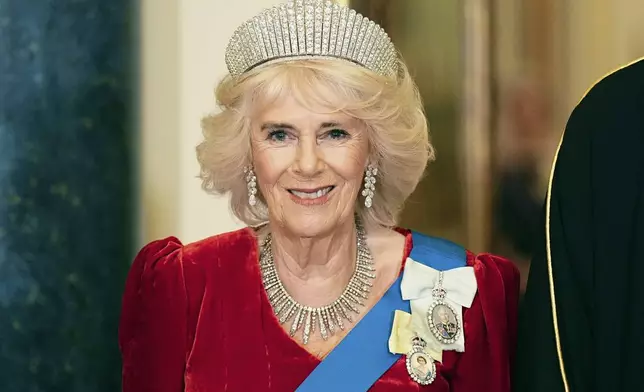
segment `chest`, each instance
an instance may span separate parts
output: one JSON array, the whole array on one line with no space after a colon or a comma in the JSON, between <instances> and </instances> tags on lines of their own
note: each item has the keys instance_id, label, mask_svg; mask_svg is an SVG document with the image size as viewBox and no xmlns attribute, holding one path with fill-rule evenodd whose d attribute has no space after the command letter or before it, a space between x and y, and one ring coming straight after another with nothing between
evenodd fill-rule
<instances>
[{"instance_id":1,"label":"chest","mask_svg":"<svg viewBox=\"0 0 644 392\"><path fill-rule=\"evenodd\" d=\"M325 358L340 342L347 334L349 332L345 330L345 331L336 332L335 335L330 337L326 340L316 337L306 345L302 347L312 355L321 360Z\"/></svg>"},{"instance_id":2,"label":"chest","mask_svg":"<svg viewBox=\"0 0 644 392\"><path fill-rule=\"evenodd\" d=\"M304 345L301 330L292 337L304 350L313 356L321 360L325 358L350 332L360 321L376 304L386 290L387 285L383 284L376 280L372 289L372 295L367 299L363 301L364 306L359 308L360 312L358 314L346 312L351 316L351 321L344 320L343 325L343 329L338 328L336 323L333 333L328 335L327 339L323 339L319 329L313 329L308 342ZM290 328L291 326L288 322L280 325L285 334L290 334Z\"/></svg>"},{"instance_id":3,"label":"chest","mask_svg":"<svg viewBox=\"0 0 644 392\"><path fill-rule=\"evenodd\" d=\"M269 392L294 391L320 363L322 357L326 356L349 333L348 328L325 341L316 338L304 347L298 338L292 338L287 330L288 325L281 325L275 316L258 276L252 280L247 276L235 283L236 290L224 290L223 286L213 286L211 290L206 290L206 295L198 313L195 333L191 338L191 348L186 368L186 390L264 391ZM420 387L408 374L405 363L405 357L401 356L371 388L370 392L385 392L426 391L447 392L449 388L446 379L440 375L432 385ZM350 366L342 377L351 377ZM356 360L366 360L357 353ZM228 276L229 283L235 280Z\"/></svg>"}]
</instances>

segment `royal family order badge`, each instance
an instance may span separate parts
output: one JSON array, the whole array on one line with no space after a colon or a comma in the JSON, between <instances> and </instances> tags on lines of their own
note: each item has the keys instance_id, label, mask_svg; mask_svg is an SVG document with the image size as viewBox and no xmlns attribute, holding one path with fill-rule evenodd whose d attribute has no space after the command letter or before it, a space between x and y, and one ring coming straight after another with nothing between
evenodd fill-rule
<instances>
[{"instance_id":1,"label":"royal family order badge","mask_svg":"<svg viewBox=\"0 0 644 392\"><path fill-rule=\"evenodd\" d=\"M413 337L411 350L406 354L406 368L411 378L418 383L422 385L429 385L436 379L436 367L435 362L425 349L427 344L421 337Z\"/></svg>"},{"instance_id":2,"label":"royal family order badge","mask_svg":"<svg viewBox=\"0 0 644 392\"><path fill-rule=\"evenodd\" d=\"M443 272L440 272L437 286L433 289L432 293L434 300L427 312L427 320L432 334L441 342L445 344L451 344L455 343L459 336L461 329L455 309L445 302L446 291L443 287Z\"/></svg>"}]
</instances>

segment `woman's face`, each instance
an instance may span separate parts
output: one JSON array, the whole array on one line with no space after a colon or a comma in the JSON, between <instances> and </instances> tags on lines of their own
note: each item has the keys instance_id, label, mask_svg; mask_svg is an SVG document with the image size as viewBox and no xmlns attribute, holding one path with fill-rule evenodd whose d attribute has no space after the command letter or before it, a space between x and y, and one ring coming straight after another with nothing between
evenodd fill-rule
<instances>
[{"instance_id":1,"label":"woman's face","mask_svg":"<svg viewBox=\"0 0 644 392\"><path fill-rule=\"evenodd\" d=\"M326 114L324 109L310 111L292 98L288 97L269 105L253 116L251 133L253 162L259 189L267 202L271 222L301 237L314 237L329 233L341 223L353 218L356 199L361 188L368 157L368 141L365 128L362 122L342 113Z\"/></svg>"}]
</instances>

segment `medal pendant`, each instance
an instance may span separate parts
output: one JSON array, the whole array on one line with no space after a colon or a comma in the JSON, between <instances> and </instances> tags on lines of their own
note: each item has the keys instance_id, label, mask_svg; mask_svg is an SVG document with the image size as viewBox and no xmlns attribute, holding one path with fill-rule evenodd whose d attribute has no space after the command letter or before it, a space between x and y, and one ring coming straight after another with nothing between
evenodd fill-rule
<instances>
[{"instance_id":1,"label":"medal pendant","mask_svg":"<svg viewBox=\"0 0 644 392\"><path fill-rule=\"evenodd\" d=\"M447 292L442 288L443 274L444 273L440 272L438 285L433 291L434 301L429 308L427 314L427 320L431 331L438 341L444 344L454 344L458 338L461 331L461 327L455 309L450 305L444 301Z\"/></svg>"},{"instance_id":2,"label":"medal pendant","mask_svg":"<svg viewBox=\"0 0 644 392\"><path fill-rule=\"evenodd\" d=\"M421 385L429 385L436 379L436 366L432 357L425 351L426 343L419 337L414 338L412 349L407 353L406 360L406 367L409 375L414 381Z\"/></svg>"}]
</instances>

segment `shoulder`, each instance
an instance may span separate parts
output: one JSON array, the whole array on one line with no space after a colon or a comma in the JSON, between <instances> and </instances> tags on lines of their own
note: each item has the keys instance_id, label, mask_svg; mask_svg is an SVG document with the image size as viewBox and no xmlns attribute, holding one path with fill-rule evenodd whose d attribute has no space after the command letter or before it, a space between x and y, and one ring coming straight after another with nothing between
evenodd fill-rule
<instances>
[{"instance_id":1,"label":"shoulder","mask_svg":"<svg viewBox=\"0 0 644 392\"><path fill-rule=\"evenodd\" d=\"M516 286L518 290L520 284L519 271L513 262L503 257L489 253L483 253L477 254L450 240L443 238L431 236L409 230L399 229L398 231L410 238L412 243L410 257L440 270L444 270L468 266L472 267L479 283L484 280L498 280L503 284L512 287Z\"/></svg>"},{"instance_id":2,"label":"shoulder","mask_svg":"<svg viewBox=\"0 0 644 392\"><path fill-rule=\"evenodd\" d=\"M253 251L257 249L257 238L253 229L247 227L245 228L209 237L199 241L185 245L183 251L184 255L194 263L210 263L223 260L228 259L227 255L234 255L238 257Z\"/></svg>"},{"instance_id":3,"label":"shoulder","mask_svg":"<svg viewBox=\"0 0 644 392\"><path fill-rule=\"evenodd\" d=\"M217 271L227 265L241 265L231 261L239 261L242 257L251 255L256 244L253 230L249 228L217 235L192 243L184 245L177 237L170 237L150 242L141 249L135 258L127 277L124 301L127 301L130 295L140 298L154 292L155 297L159 295L172 296L185 296L193 298L198 298L208 282L214 282L214 278L219 275Z\"/></svg>"},{"instance_id":4,"label":"shoulder","mask_svg":"<svg viewBox=\"0 0 644 392\"><path fill-rule=\"evenodd\" d=\"M256 240L252 229L246 228L213 236L185 245L179 239L173 236L151 242L147 244L140 250L135 259L132 268L147 272L171 269L181 266L202 265L217 259L223 254L245 252L254 247Z\"/></svg>"},{"instance_id":5,"label":"shoulder","mask_svg":"<svg viewBox=\"0 0 644 392\"><path fill-rule=\"evenodd\" d=\"M624 96L641 96L644 83L644 58L621 67L605 76L592 86L582 101L586 100L591 101L599 101L604 104L616 106L623 102Z\"/></svg>"},{"instance_id":6,"label":"shoulder","mask_svg":"<svg viewBox=\"0 0 644 392\"><path fill-rule=\"evenodd\" d=\"M644 98L644 59L636 62L623 67L607 75L592 86L582 98L571 114L564 135L564 139L576 144L582 143L574 139L587 140L593 137L602 136L610 142L610 139L621 140L618 136L632 134L634 129L641 129L636 126L641 124L642 119L641 112L641 103ZM615 145L623 149L624 142ZM617 122L620 126L614 126Z\"/></svg>"},{"instance_id":7,"label":"shoulder","mask_svg":"<svg viewBox=\"0 0 644 392\"><path fill-rule=\"evenodd\" d=\"M253 229L247 228L210 237L203 240L185 245L176 237L170 237L150 242L141 249L135 258L127 277L122 302L121 332L123 337L130 331L140 327L142 323L143 313L148 313L149 320L164 314L174 314L180 319L198 313L199 305L207 285L216 285L218 273L216 273L224 260L238 261L244 256L248 257L255 241ZM228 265L240 265L231 261Z\"/></svg>"},{"instance_id":8,"label":"shoulder","mask_svg":"<svg viewBox=\"0 0 644 392\"><path fill-rule=\"evenodd\" d=\"M489 253L482 253L476 254L469 251L467 253L467 264L473 266L477 275L488 274L492 273L498 275L498 277L508 284L519 285L519 271L515 263L504 257Z\"/></svg>"},{"instance_id":9,"label":"shoulder","mask_svg":"<svg viewBox=\"0 0 644 392\"><path fill-rule=\"evenodd\" d=\"M231 278L241 280L245 277L241 272L234 276L220 272L224 260L228 261L225 266L236 266L237 270L244 271L243 259L249 260L250 249L256 249L253 229L243 229L237 231L221 234L193 243L185 245L174 236L150 242L142 248L136 257L128 274L123 294L118 334L123 361L123 381L129 385L129 390L157 390L169 380L180 385L185 367L185 358L191 351L198 323L201 319L205 301L210 301L209 312L218 312L215 298L220 298L219 289L223 280L229 283Z\"/></svg>"}]
</instances>

